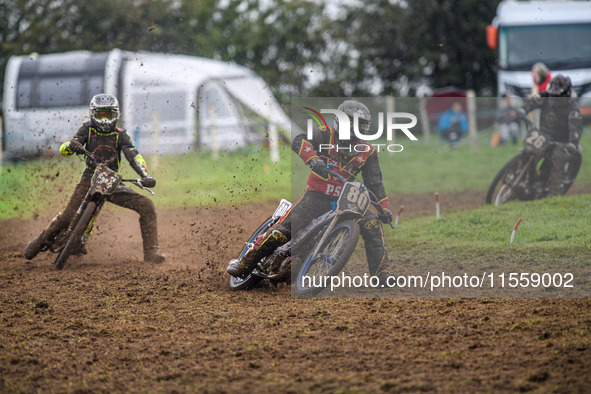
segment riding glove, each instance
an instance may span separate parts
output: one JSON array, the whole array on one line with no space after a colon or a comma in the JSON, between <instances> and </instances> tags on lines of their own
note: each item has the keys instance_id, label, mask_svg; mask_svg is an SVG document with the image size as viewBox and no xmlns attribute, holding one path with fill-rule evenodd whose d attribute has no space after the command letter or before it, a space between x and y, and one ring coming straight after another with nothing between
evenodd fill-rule
<instances>
[{"instance_id":1,"label":"riding glove","mask_svg":"<svg viewBox=\"0 0 591 394\"><path fill-rule=\"evenodd\" d=\"M147 177L143 177L141 182L144 187L146 187L150 188L155 187L156 183L156 179L150 176L145 176Z\"/></svg>"}]
</instances>

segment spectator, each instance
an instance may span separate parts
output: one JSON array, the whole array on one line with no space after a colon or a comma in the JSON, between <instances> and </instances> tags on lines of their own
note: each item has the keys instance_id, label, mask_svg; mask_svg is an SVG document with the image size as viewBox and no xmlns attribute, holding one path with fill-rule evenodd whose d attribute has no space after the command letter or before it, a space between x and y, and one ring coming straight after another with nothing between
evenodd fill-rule
<instances>
[{"instance_id":1,"label":"spectator","mask_svg":"<svg viewBox=\"0 0 591 394\"><path fill-rule=\"evenodd\" d=\"M449 141L451 147L456 147L461 137L468 132L468 124L466 115L463 111L461 103L456 101L452 104L451 108L441 114L439 121L439 135L445 140Z\"/></svg>"},{"instance_id":2,"label":"spectator","mask_svg":"<svg viewBox=\"0 0 591 394\"><path fill-rule=\"evenodd\" d=\"M552 74L546 65L541 62L537 62L532 68L532 76L533 82L531 94L532 95L543 92L547 89L549 82L552 78Z\"/></svg>"},{"instance_id":3,"label":"spectator","mask_svg":"<svg viewBox=\"0 0 591 394\"><path fill-rule=\"evenodd\" d=\"M512 106L511 98L509 94L506 94L497 115L495 120L500 137L499 142L502 144L507 143L511 139L512 143L516 144L521 127L518 117L518 108Z\"/></svg>"}]
</instances>

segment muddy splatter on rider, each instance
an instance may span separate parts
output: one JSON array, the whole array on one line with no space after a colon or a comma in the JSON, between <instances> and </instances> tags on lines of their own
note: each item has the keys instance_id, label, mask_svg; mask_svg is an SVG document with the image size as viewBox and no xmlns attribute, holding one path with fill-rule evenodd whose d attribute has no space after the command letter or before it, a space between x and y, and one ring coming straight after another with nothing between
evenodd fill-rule
<instances>
[{"instance_id":1,"label":"muddy splatter on rider","mask_svg":"<svg viewBox=\"0 0 591 394\"><path fill-rule=\"evenodd\" d=\"M90 101L90 121L85 122L70 141L61 145L60 149L61 155L68 156L82 152L83 148L99 158L106 161L109 168L115 171L120 170L121 151L132 167L142 179L142 184L146 187L152 187L156 186L156 181L149 173L144 159L132 143L130 137L125 130L115 126L120 116L119 104L116 97L106 94L97 94ZM106 199L110 202L138 212L143 243L144 261L160 263L166 258L160 251L158 245L157 217L154 204L151 199L136 192L129 187L121 184L116 191ZM88 165L88 158L86 158L87 165L65 209L53 219L45 230L25 247L25 258L30 261L40 252L46 249L51 240L67 226L76 212L90 186L91 179L94 172Z\"/></svg>"}]
</instances>

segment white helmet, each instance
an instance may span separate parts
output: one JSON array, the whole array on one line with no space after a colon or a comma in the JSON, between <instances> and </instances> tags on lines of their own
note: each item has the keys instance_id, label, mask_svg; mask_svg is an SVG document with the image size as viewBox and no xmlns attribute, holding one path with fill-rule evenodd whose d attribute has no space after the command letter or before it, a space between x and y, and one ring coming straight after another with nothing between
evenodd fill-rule
<instances>
[{"instance_id":1,"label":"white helmet","mask_svg":"<svg viewBox=\"0 0 591 394\"><path fill-rule=\"evenodd\" d=\"M120 116L119 104L117 98L108 94L98 94L91 99L90 106L90 113L91 121L98 127L104 131L109 131L117 122Z\"/></svg>"}]
</instances>

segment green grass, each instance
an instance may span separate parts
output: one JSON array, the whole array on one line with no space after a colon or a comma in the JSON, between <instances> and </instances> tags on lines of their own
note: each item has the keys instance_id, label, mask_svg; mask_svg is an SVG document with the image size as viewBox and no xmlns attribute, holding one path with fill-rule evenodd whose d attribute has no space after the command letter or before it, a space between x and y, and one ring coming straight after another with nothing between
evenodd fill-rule
<instances>
[{"instance_id":1,"label":"green grass","mask_svg":"<svg viewBox=\"0 0 591 394\"><path fill-rule=\"evenodd\" d=\"M514 245L525 245L536 248L545 248L562 247L567 245L589 247L589 230L591 226L591 195L561 196L543 200L524 202L514 202L500 206L483 206L473 210L452 212L437 219L435 215L412 218L400 225L395 234L390 234L391 238L403 239L419 243L427 242L432 245L453 246L459 248L468 248L477 243L481 247L502 247L508 245L511 232L518 219L522 219L516 234Z\"/></svg>"}]
</instances>

